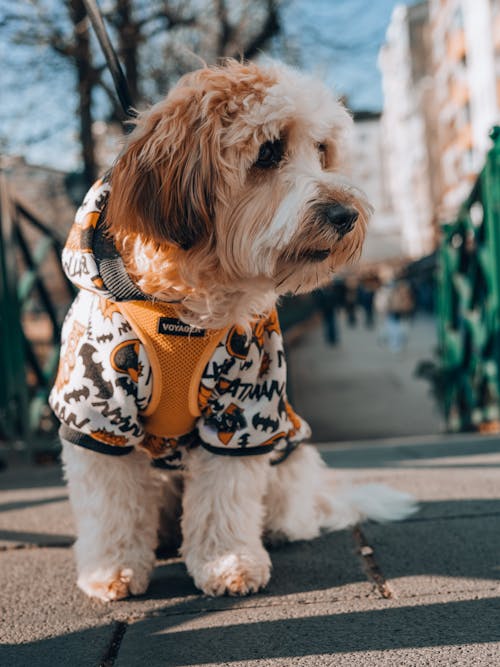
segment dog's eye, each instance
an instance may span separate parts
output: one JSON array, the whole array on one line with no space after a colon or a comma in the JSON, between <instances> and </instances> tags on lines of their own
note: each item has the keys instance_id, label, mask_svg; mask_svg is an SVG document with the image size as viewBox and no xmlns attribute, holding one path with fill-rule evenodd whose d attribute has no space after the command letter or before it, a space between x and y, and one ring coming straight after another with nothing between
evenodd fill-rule
<instances>
[{"instance_id":1,"label":"dog's eye","mask_svg":"<svg viewBox=\"0 0 500 667\"><path fill-rule=\"evenodd\" d=\"M316 145L319 155L322 168L324 169L326 168L327 160L327 144L322 142L318 142Z\"/></svg>"},{"instance_id":2,"label":"dog's eye","mask_svg":"<svg viewBox=\"0 0 500 667\"><path fill-rule=\"evenodd\" d=\"M269 168L277 166L283 158L283 141L279 139L274 141L268 141L261 145L255 165L260 168Z\"/></svg>"}]
</instances>

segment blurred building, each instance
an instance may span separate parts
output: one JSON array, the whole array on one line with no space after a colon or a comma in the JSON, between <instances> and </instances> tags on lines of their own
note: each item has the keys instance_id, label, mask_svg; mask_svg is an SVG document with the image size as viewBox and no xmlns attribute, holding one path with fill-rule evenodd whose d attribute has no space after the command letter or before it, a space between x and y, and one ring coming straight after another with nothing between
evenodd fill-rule
<instances>
[{"instance_id":1,"label":"blurred building","mask_svg":"<svg viewBox=\"0 0 500 667\"><path fill-rule=\"evenodd\" d=\"M395 7L386 35L386 39L379 56L379 66L381 70L384 99L382 122L383 144L386 155L389 187L395 213L401 228L403 252L411 257L418 257L431 252L434 246L434 211L432 189L432 167L428 146L431 140L433 123L428 102L432 89L431 66L428 44L428 6L426 1L410 7L399 5Z\"/></svg>"},{"instance_id":2,"label":"blurred building","mask_svg":"<svg viewBox=\"0 0 500 667\"><path fill-rule=\"evenodd\" d=\"M490 145L489 129L500 120L500 0L427 0L411 6L398 5L394 9L379 58L383 81L384 105L382 124L388 166L389 186L395 210L401 221L404 249L414 257L430 252L435 242L438 223L451 219L469 193L473 183L484 163L485 155Z\"/></svg>"},{"instance_id":3,"label":"blurred building","mask_svg":"<svg viewBox=\"0 0 500 667\"><path fill-rule=\"evenodd\" d=\"M434 84L437 121L437 143L440 156L440 173L441 187L436 203L440 220L454 216L458 207L467 196L476 177L483 166L485 155L490 145L488 134L491 127L500 119L500 0L429 0L430 38L434 71Z\"/></svg>"},{"instance_id":4,"label":"blurred building","mask_svg":"<svg viewBox=\"0 0 500 667\"><path fill-rule=\"evenodd\" d=\"M377 261L401 256L401 236L400 227L392 206L392 201L388 188L387 169L384 161L385 153L382 148L381 113L367 111L358 111L353 113L354 119L354 127L351 143L351 177L354 183L363 190L374 209L374 212L369 225L363 252L363 259L367 261Z\"/></svg>"}]
</instances>

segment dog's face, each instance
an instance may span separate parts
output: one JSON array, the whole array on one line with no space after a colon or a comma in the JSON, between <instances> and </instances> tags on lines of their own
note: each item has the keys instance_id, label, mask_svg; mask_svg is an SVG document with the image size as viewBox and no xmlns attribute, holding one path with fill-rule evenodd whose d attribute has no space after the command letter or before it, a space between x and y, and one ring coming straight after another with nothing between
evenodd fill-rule
<instances>
[{"instance_id":1,"label":"dog's face","mask_svg":"<svg viewBox=\"0 0 500 667\"><path fill-rule=\"evenodd\" d=\"M140 117L138 123L113 171L108 217L114 233L138 235L175 251L176 258L194 269L202 265L216 276L216 282L237 287L257 283L278 293L309 291L328 280L333 270L359 256L370 208L360 191L352 186L341 172L344 155L343 136L351 121L347 112L322 84L276 63L266 68L229 61L224 67L202 69L184 76L164 100Z\"/></svg>"}]
</instances>

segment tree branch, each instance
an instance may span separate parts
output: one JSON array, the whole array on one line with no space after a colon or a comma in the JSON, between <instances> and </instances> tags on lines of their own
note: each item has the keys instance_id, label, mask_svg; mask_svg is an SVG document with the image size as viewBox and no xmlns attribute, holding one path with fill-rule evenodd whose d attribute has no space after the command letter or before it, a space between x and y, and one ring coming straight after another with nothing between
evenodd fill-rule
<instances>
[{"instance_id":1,"label":"tree branch","mask_svg":"<svg viewBox=\"0 0 500 667\"><path fill-rule=\"evenodd\" d=\"M232 42L234 35L234 31L229 22L227 8L225 0L215 0L216 15L218 19L219 23L217 53L221 55L225 54L228 46Z\"/></svg>"},{"instance_id":2,"label":"tree branch","mask_svg":"<svg viewBox=\"0 0 500 667\"><path fill-rule=\"evenodd\" d=\"M243 59L250 59L259 53L267 44L271 38L278 34L281 28L276 0L267 0L267 14L266 19L259 33L253 37L250 41L243 49L243 53L233 53L232 57L236 57L243 55Z\"/></svg>"}]
</instances>

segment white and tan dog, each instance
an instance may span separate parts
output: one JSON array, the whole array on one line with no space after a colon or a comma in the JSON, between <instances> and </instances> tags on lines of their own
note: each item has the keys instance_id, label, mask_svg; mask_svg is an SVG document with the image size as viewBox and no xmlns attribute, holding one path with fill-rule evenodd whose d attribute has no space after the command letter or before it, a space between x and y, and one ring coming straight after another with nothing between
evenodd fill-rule
<instances>
[{"instance_id":1,"label":"white and tan dog","mask_svg":"<svg viewBox=\"0 0 500 667\"><path fill-rule=\"evenodd\" d=\"M165 99L142 114L111 174L111 186L99 183L91 203L85 202L77 220L79 232L68 241L65 269L80 287L89 279L100 294L82 298L69 315L59 376L50 402L63 423L64 463L78 531L76 546L79 587L90 596L110 600L145 592L153 569L161 518L175 517L177 503L182 502L182 555L197 587L209 595L240 595L260 590L269 581L271 561L262 541L312 539L325 530L342 529L366 518L384 521L401 519L414 510L412 497L376 484L339 492L316 450L308 445L295 446L279 465L271 465L272 447L247 456L222 456L207 444L212 432L202 405L196 433L203 446L185 447L182 471L161 472L151 467L151 448L141 447L141 424L133 429L125 413L125 403L131 395L145 414L148 359L139 336L115 344L112 333L95 334L96 318L122 332L132 330L117 305L122 297L111 298L109 262L117 260L113 252L98 262L85 246L99 216L105 215L106 229L136 291L157 303L173 303L180 321L199 330L238 330L239 341L254 334L254 323L266 318L262 338L273 342L283 377L279 331L269 318L280 294L307 292L329 281L335 269L359 257L370 207L363 195L342 173L343 139L351 121L345 110L323 84L277 63L262 67L230 61L219 67L201 69L182 78ZM247 445L263 422L266 436L280 416L244 418L235 396L228 407L221 392L212 405L249 424L238 443ZM306 438L309 428L291 410L282 391L277 411L293 424L285 433ZM112 433L79 412L83 404L100 418L112 414L117 429ZM99 345L114 345L109 354L116 377L108 374ZM259 376L267 372L273 357L261 349ZM120 388L125 389L123 404L111 409L109 402ZM70 379L80 363L81 387ZM114 445L127 456L106 456ZM246 372L254 362L247 357L240 367ZM94 309L93 330L85 311ZM182 499L175 481L183 479ZM77 245L83 252L75 262Z\"/></svg>"}]
</instances>

